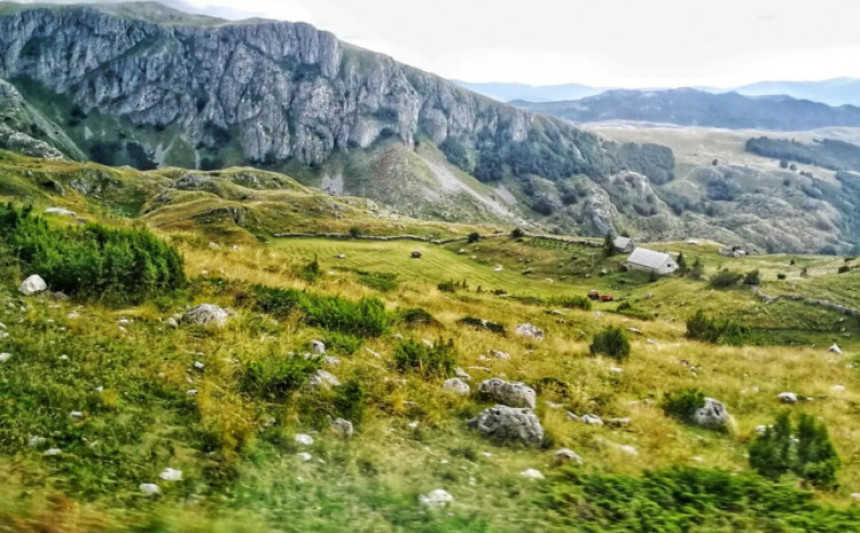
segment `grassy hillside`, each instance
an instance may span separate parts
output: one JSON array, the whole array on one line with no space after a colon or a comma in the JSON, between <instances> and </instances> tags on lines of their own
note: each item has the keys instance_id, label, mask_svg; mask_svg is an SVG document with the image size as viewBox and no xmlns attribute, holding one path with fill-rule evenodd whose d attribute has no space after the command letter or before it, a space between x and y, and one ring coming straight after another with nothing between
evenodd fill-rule
<instances>
[{"instance_id":1,"label":"grassy hillside","mask_svg":"<svg viewBox=\"0 0 860 533\"><path fill-rule=\"evenodd\" d=\"M135 171L65 163L47 164L3 153L0 162L0 200L77 210L77 218L46 216L50 231L73 231L79 218L118 228L144 227L181 252L189 284L128 306L96 298L23 297L15 289L30 269L0 244L0 333L0 352L11 355L0 367L0 531L351 531L852 530L860 523L852 493L860 492L858 424L860 320L799 301L762 302L749 287L714 289L706 279L674 276L657 280L621 269L622 255L606 257L601 248L509 235L510 229L447 225L392 217L359 201L322 195L283 177L239 169L219 173L192 190L175 187L186 171ZM735 260L718 255L718 244L654 243L656 249L683 253L689 266L699 259L707 279L727 268L743 273L759 269L762 291L822 297L860 309L857 261L833 256L756 256ZM752 471L747 455L758 425L770 424L784 411L810 414L825 424L841 461L834 489L817 489L790 474L775 484ZM468 428L467 420L495 403L477 394L478 383L492 376L526 383L537 392L536 412L546 432L542 446L499 445ZM693 427L661 409L665 395L691 388L723 402L733 417L725 432ZM355 225L367 233L463 236L477 231L487 238L441 246L422 242L273 238L274 230L347 232ZM750 330L741 345L713 345L687 339L685 321L702 308L711 316L736 319ZM404 365L403 352L412 340L470 374L471 394L462 397L442 390L448 373ZM589 354L592 337L610 325L627 332L633 349L626 362ZM170 324L169 319L202 302L234 310L223 328ZM593 288L626 300L626 311L615 300L581 310L568 304ZM363 298L379 300L386 311L383 319L366 311L335 321L331 317ZM419 498L440 487L455 498L445 509L429 509ZM341 385L313 389L305 380L320 367L336 376ZM331 429L330 417L351 420L356 434L347 440ZM582 457L583 465L559 465L554 452L566 446ZM517 336L513 329L528 322L544 330L544 341ZM330 360L305 360L315 338L325 341ZM504 326L504 335L462 323L469 316ZM608 423L598 427L569 419L567 412L601 416ZM803 398L797 405L783 405L776 395L789 391ZM180 482L159 479L166 467L183 471ZM143 496L141 483L157 483L159 495ZM298 434L311 435L314 444L299 444ZM532 467L546 479L522 477ZM835 340L843 354L826 351Z\"/></svg>"}]
</instances>

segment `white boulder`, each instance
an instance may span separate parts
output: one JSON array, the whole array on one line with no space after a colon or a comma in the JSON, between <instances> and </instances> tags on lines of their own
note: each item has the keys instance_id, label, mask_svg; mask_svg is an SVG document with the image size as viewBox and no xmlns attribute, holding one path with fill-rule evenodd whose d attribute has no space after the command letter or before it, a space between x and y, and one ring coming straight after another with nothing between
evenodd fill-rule
<instances>
[{"instance_id":1,"label":"white boulder","mask_svg":"<svg viewBox=\"0 0 860 533\"><path fill-rule=\"evenodd\" d=\"M722 403L712 398L705 398L705 405L695 411L692 416L693 422L700 426L711 427L725 427L729 420L729 414Z\"/></svg>"},{"instance_id":2,"label":"white boulder","mask_svg":"<svg viewBox=\"0 0 860 533\"><path fill-rule=\"evenodd\" d=\"M797 404L798 400L797 394L792 392L783 392L778 395L778 399L783 403L790 404Z\"/></svg>"},{"instance_id":3,"label":"white boulder","mask_svg":"<svg viewBox=\"0 0 860 533\"><path fill-rule=\"evenodd\" d=\"M64 208L56 207L50 207L45 209L44 214L52 214L60 216L76 217L77 213L73 211Z\"/></svg>"},{"instance_id":4,"label":"white boulder","mask_svg":"<svg viewBox=\"0 0 860 533\"><path fill-rule=\"evenodd\" d=\"M444 507L453 502L454 500L453 495L442 489L435 489L427 494L419 496L419 501L424 505L431 508L435 508Z\"/></svg>"},{"instance_id":5,"label":"white boulder","mask_svg":"<svg viewBox=\"0 0 860 533\"><path fill-rule=\"evenodd\" d=\"M582 458L577 454L571 450L567 448L563 448L554 453L556 461L564 463L569 462L577 464L582 464Z\"/></svg>"},{"instance_id":6,"label":"white boulder","mask_svg":"<svg viewBox=\"0 0 860 533\"><path fill-rule=\"evenodd\" d=\"M520 473L520 476L529 479L538 480L542 480L546 477L538 470L533 468L529 468Z\"/></svg>"},{"instance_id":7,"label":"white boulder","mask_svg":"<svg viewBox=\"0 0 860 533\"><path fill-rule=\"evenodd\" d=\"M526 324L521 324L516 327L515 332L516 335L522 337L531 338L537 340L543 340L544 336L544 332L540 329L532 324L528 323L524 323Z\"/></svg>"},{"instance_id":8,"label":"white boulder","mask_svg":"<svg viewBox=\"0 0 860 533\"><path fill-rule=\"evenodd\" d=\"M531 387L519 382L507 382L498 378L492 378L482 382L479 387L479 392L483 395L511 407L526 407L534 409L536 405L536 392Z\"/></svg>"},{"instance_id":9,"label":"white boulder","mask_svg":"<svg viewBox=\"0 0 860 533\"><path fill-rule=\"evenodd\" d=\"M479 431L488 437L500 441L517 441L529 445L536 446L542 443L544 434L543 429L538 418L532 410L527 408L515 408L502 405L497 405L483 411L467 423L470 427Z\"/></svg>"},{"instance_id":10,"label":"white boulder","mask_svg":"<svg viewBox=\"0 0 860 533\"><path fill-rule=\"evenodd\" d=\"M446 380L443 385L443 390L459 395L463 395L464 396L470 394L470 389L469 385L459 378L455 378L457 377Z\"/></svg>"},{"instance_id":11,"label":"white boulder","mask_svg":"<svg viewBox=\"0 0 860 533\"><path fill-rule=\"evenodd\" d=\"M295 442L300 445L305 446L312 446L314 443L314 439L310 435L304 434L297 434L295 437Z\"/></svg>"},{"instance_id":12,"label":"white boulder","mask_svg":"<svg viewBox=\"0 0 860 533\"><path fill-rule=\"evenodd\" d=\"M318 340L313 340L311 343L311 347L312 353L317 355L321 355L326 353L326 346L322 341Z\"/></svg>"},{"instance_id":13,"label":"white boulder","mask_svg":"<svg viewBox=\"0 0 860 533\"><path fill-rule=\"evenodd\" d=\"M47 290L47 283L38 275L34 274L25 279L20 286L19 290L23 295L28 296Z\"/></svg>"},{"instance_id":14,"label":"white boulder","mask_svg":"<svg viewBox=\"0 0 860 533\"><path fill-rule=\"evenodd\" d=\"M226 323L229 317L229 313L224 309L216 305L210 304L201 304L187 311L183 316L183 320L199 326L208 326L213 325L219 327L223 327Z\"/></svg>"},{"instance_id":15,"label":"white boulder","mask_svg":"<svg viewBox=\"0 0 860 533\"><path fill-rule=\"evenodd\" d=\"M166 481L181 481L183 476L182 471L167 467L159 474L159 478Z\"/></svg>"},{"instance_id":16,"label":"white boulder","mask_svg":"<svg viewBox=\"0 0 860 533\"><path fill-rule=\"evenodd\" d=\"M140 484L139 489L145 496L152 496L156 495L160 493L160 489L157 484L149 483Z\"/></svg>"}]
</instances>

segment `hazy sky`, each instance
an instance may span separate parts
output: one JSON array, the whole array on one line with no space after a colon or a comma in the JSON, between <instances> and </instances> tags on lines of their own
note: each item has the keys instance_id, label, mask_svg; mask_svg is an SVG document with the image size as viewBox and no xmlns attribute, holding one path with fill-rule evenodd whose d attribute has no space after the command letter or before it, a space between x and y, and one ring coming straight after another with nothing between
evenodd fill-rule
<instances>
[{"instance_id":1,"label":"hazy sky","mask_svg":"<svg viewBox=\"0 0 860 533\"><path fill-rule=\"evenodd\" d=\"M639 87L707 85L729 87L762 80L813 80L845 76L860 77L860 3L856 0L718 0L531 0L527 1L443 0L416 3L406 0L164 0L173 5L183 2L199 10L232 18L258 16L293 21L305 21L332 32L345 41L391 55L397 59L448 78L472 81L502 81L534 84L581 83L592 85Z\"/></svg>"}]
</instances>

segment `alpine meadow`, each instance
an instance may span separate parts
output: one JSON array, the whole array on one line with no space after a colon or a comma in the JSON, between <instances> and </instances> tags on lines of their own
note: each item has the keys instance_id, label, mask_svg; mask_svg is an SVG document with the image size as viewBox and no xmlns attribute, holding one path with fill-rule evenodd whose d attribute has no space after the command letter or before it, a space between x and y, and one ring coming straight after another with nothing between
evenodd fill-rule
<instances>
[{"instance_id":1,"label":"alpine meadow","mask_svg":"<svg viewBox=\"0 0 860 533\"><path fill-rule=\"evenodd\" d=\"M286 21L257 3L205 2L56 4L0 2L0 532L519 532L858 531L860 522L860 112L849 97L858 80L786 82L739 79L731 90L655 78L654 87L613 85L574 71L566 86L518 78L453 82L455 71L434 74L336 37L329 30L354 22L356 39L370 39L376 0L360 18L355 7L284 3L320 19ZM453 22L450 36L470 59L473 44ZM514 9L506 4L487 20L500 21ZM512 46L530 47L523 37L509 36ZM676 2L659 0L664 16Z\"/></svg>"}]
</instances>

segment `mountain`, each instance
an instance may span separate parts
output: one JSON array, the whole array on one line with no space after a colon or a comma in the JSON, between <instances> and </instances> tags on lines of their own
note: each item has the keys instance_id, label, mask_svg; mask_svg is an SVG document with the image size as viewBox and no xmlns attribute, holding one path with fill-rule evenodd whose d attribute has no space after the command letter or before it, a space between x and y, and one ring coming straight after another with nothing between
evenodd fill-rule
<instances>
[{"instance_id":1,"label":"mountain","mask_svg":"<svg viewBox=\"0 0 860 533\"><path fill-rule=\"evenodd\" d=\"M453 80L456 84L467 89L502 102L509 102L517 100L522 100L532 102L549 102L567 100L574 100L599 94L606 90L579 84L567 84L538 86L516 83L473 83L465 81Z\"/></svg>"},{"instance_id":2,"label":"mountain","mask_svg":"<svg viewBox=\"0 0 860 533\"><path fill-rule=\"evenodd\" d=\"M805 99L828 104L834 106L849 105L860 106L860 79L846 78L838 78L824 81L773 81L756 83L736 88L735 91L741 94L753 96L766 95L785 95L800 99Z\"/></svg>"},{"instance_id":3,"label":"mountain","mask_svg":"<svg viewBox=\"0 0 860 533\"><path fill-rule=\"evenodd\" d=\"M774 251L843 251L855 249L858 239L851 213L860 205L854 188L829 185L825 195L816 195L813 188L775 190L770 196L759 193L760 186L784 181L771 159L760 158L757 172L736 171L734 158L743 153L743 140L724 158L716 176L709 160L680 165L674 147L661 146L648 136L635 140L610 140L566 121L503 104L376 53L353 46L307 24L253 20L234 22L184 13L153 3L76 6L0 5L0 81L5 98L0 110L0 147L48 159L90 160L115 167L127 165L143 171L171 167L209 171L243 165L283 174L333 195L371 198L398 216L451 222L488 223L507 228L518 226L564 234L595 235L624 231L649 239L713 238L729 244L750 243ZM731 198L719 192L717 180L742 185ZM211 209L235 214L240 207L232 204ZM271 234L291 231L288 221L283 228L266 227ZM266 209L288 211L291 205L271 203ZM290 218L271 212L271 221L286 221ZM749 208L761 211L762 217L747 217ZM240 227L248 217L234 216ZM826 223L815 213L826 213Z\"/></svg>"},{"instance_id":4,"label":"mountain","mask_svg":"<svg viewBox=\"0 0 860 533\"><path fill-rule=\"evenodd\" d=\"M518 101L512 103L523 109L543 113L579 123L619 120L739 129L761 129L783 131L798 131L835 126L860 127L860 108L851 106L832 107L824 104L782 96L749 97L734 93L714 94L696 89L674 89L657 91L625 90L614 90L574 101L537 103Z\"/></svg>"}]
</instances>

